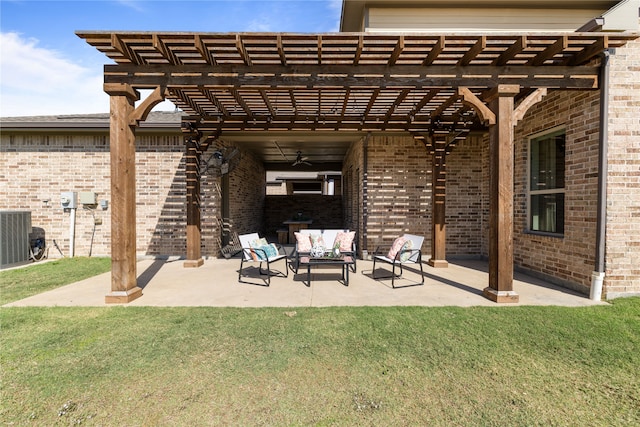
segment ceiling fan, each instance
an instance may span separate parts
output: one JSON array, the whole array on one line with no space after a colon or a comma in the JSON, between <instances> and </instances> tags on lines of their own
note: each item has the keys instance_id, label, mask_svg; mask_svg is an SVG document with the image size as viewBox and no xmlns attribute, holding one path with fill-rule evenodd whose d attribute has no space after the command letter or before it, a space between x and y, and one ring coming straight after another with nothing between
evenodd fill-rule
<instances>
[{"instance_id":1,"label":"ceiling fan","mask_svg":"<svg viewBox=\"0 0 640 427\"><path fill-rule=\"evenodd\" d=\"M297 151L297 155L296 159L292 164L292 166L296 166L304 164L305 165L311 166L312 165L309 161L308 163L308 157L303 157L301 151Z\"/></svg>"}]
</instances>

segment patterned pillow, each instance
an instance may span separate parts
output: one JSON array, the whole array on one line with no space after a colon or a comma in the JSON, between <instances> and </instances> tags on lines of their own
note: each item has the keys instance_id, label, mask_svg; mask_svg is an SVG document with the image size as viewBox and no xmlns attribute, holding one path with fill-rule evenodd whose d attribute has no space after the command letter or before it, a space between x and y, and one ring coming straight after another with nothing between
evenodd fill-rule
<instances>
[{"instance_id":1,"label":"patterned pillow","mask_svg":"<svg viewBox=\"0 0 640 427\"><path fill-rule=\"evenodd\" d=\"M254 261L265 261L278 255L278 249L275 244L271 243L266 245L261 246L257 246L251 249L251 255Z\"/></svg>"},{"instance_id":2,"label":"patterned pillow","mask_svg":"<svg viewBox=\"0 0 640 427\"><path fill-rule=\"evenodd\" d=\"M410 250L413 249L413 243L411 240L407 240L404 244L401 249L400 258L400 262L405 262L415 253ZM407 252L403 252L401 251L406 251Z\"/></svg>"},{"instance_id":3,"label":"patterned pillow","mask_svg":"<svg viewBox=\"0 0 640 427\"><path fill-rule=\"evenodd\" d=\"M250 242L250 247L255 248L267 245L269 244L266 238L260 238Z\"/></svg>"},{"instance_id":4,"label":"patterned pillow","mask_svg":"<svg viewBox=\"0 0 640 427\"><path fill-rule=\"evenodd\" d=\"M260 249L264 250L264 252L269 259L277 256L278 254L278 249L276 245L272 243L271 244L265 245L260 247ZM259 252L258 252L261 257L264 253Z\"/></svg>"},{"instance_id":5,"label":"patterned pillow","mask_svg":"<svg viewBox=\"0 0 640 427\"><path fill-rule=\"evenodd\" d=\"M310 238L311 237L307 234L296 232L294 232L297 242L297 248L298 252L308 252L311 250L312 246Z\"/></svg>"},{"instance_id":6,"label":"patterned pillow","mask_svg":"<svg viewBox=\"0 0 640 427\"><path fill-rule=\"evenodd\" d=\"M326 244L325 243L322 235L316 234L311 234L310 236L312 248L313 247L321 246L326 248Z\"/></svg>"},{"instance_id":7,"label":"patterned pillow","mask_svg":"<svg viewBox=\"0 0 640 427\"><path fill-rule=\"evenodd\" d=\"M406 238L402 236L395 239L387 255L387 258L394 260L397 254L403 247L407 241L407 239Z\"/></svg>"},{"instance_id":8,"label":"patterned pillow","mask_svg":"<svg viewBox=\"0 0 640 427\"><path fill-rule=\"evenodd\" d=\"M250 249L251 256L254 261L266 260L265 256L264 258L264 253L260 251L254 251L253 248L257 248L262 249L266 246L270 245L269 244L266 238L260 238L250 242L250 246L251 250Z\"/></svg>"},{"instance_id":9,"label":"patterned pillow","mask_svg":"<svg viewBox=\"0 0 640 427\"><path fill-rule=\"evenodd\" d=\"M355 235L355 231L350 232L338 232L333 245L333 250L338 249L342 252L352 251L352 245Z\"/></svg>"}]
</instances>

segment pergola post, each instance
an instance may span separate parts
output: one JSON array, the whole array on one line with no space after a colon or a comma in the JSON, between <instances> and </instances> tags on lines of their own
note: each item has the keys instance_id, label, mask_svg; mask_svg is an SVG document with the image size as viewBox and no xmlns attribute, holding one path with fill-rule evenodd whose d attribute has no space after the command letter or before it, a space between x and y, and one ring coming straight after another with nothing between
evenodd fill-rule
<instances>
[{"instance_id":1,"label":"pergola post","mask_svg":"<svg viewBox=\"0 0 640 427\"><path fill-rule=\"evenodd\" d=\"M187 223L186 228L186 259L184 263L184 267L198 267L202 266L204 262L201 253L201 230L200 177L199 168L202 152L198 139L189 136L186 140L186 216Z\"/></svg>"},{"instance_id":2,"label":"pergola post","mask_svg":"<svg viewBox=\"0 0 640 427\"><path fill-rule=\"evenodd\" d=\"M446 212L446 156L447 134L434 132L431 137L433 146L432 157L432 232L431 257L428 261L429 265L436 268L445 268L449 266L446 260L446 226L445 222Z\"/></svg>"},{"instance_id":3,"label":"pergola post","mask_svg":"<svg viewBox=\"0 0 640 427\"><path fill-rule=\"evenodd\" d=\"M129 85L125 84L105 85L105 90L110 96L110 149L111 171L111 292L106 295L105 303L127 303L141 296L143 290L137 286L136 255L136 214L135 143L135 123L131 121L134 111L134 104L139 98L138 92Z\"/></svg>"},{"instance_id":4,"label":"pergola post","mask_svg":"<svg viewBox=\"0 0 640 427\"><path fill-rule=\"evenodd\" d=\"M489 259L489 286L483 290L484 297L499 303L515 303L519 302L519 295L513 291L513 208L514 183L513 179L514 165L514 96L518 94L520 90L519 85L499 85L496 89L490 104L491 109L496 117L496 123L490 126L489 132L490 180L490 212Z\"/></svg>"}]
</instances>

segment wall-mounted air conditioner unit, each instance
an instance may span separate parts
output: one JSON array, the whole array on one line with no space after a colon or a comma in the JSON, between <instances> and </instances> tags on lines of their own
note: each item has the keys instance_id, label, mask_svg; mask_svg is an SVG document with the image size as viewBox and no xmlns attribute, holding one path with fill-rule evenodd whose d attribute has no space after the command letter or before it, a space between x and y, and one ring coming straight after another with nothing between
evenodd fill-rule
<instances>
[{"instance_id":1,"label":"wall-mounted air conditioner unit","mask_svg":"<svg viewBox=\"0 0 640 427\"><path fill-rule=\"evenodd\" d=\"M25 263L29 261L29 235L32 231L31 220L31 212L25 211L0 211L0 269Z\"/></svg>"}]
</instances>

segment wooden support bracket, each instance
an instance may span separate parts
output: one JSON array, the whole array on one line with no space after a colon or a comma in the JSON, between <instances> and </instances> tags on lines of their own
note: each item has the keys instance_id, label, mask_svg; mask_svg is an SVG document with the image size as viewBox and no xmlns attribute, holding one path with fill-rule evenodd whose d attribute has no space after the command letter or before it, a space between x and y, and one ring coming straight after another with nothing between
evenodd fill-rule
<instances>
[{"instance_id":1,"label":"wooden support bracket","mask_svg":"<svg viewBox=\"0 0 640 427\"><path fill-rule=\"evenodd\" d=\"M528 110L534 105L541 101L547 94L547 88L539 88L524 99L514 110L514 127L522 119Z\"/></svg>"},{"instance_id":2,"label":"wooden support bracket","mask_svg":"<svg viewBox=\"0 0 640 427\"><path fill-rule=\"evenodd\" d=\"M161 102L163 102L168 94L166 87L158 86L133 112L129 118L129 124L132 126L138 126L141 121L145 121L148 115L155 106Z\"/></svg>"},{"instance_id":3,"label":"wooden support bracket","mask_svg":"<svg viewBox=\"0 0 640 427\"><path fill-rule=\"evenodd\" d=\"M467 88L465 87L458 87L458 95L463 97L463 102L471 106L475 109L479 116L482 122L486 125L495 125L496 121L495 114L491 111L487 105L486 105Z\"/></svg>"}]
</instances>

